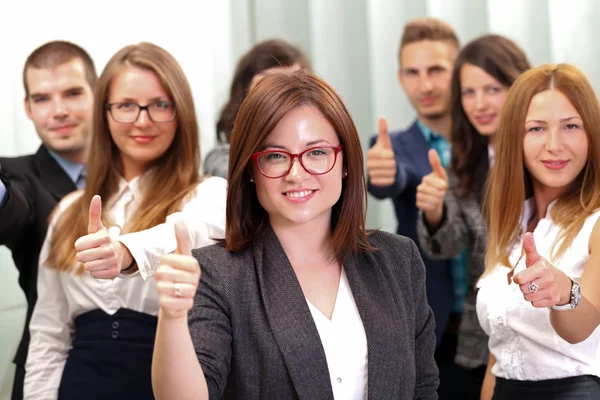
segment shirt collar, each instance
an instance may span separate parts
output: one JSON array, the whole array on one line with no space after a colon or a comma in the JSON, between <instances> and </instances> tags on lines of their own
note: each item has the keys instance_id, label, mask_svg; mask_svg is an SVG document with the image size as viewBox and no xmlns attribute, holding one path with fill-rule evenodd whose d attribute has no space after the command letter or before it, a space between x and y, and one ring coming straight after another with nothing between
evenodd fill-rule
<instances>
[{"instance_id":1,"label":"shirt collar","mask_svg":"<svg viewBox=\"0 0 600 400\"><path fill-rule=\"evenodd\" d=\"M80 176L84 170L84 165L82 164L71 161L64 158L52 151L48 149L49 154L50 154L65 172L69 177L73 183L77 183Z\"/></svg>"},{"instance_id":2,"label":"shirt collar","mask_svg":"<svg viewBox=\"0 0 600 400\"><path fill-rule=\"evenodd\" d=\"M417 124L423 135L425 139L428 143L434 138L438 139L436 138L442 137L440 134L433 131L429 128L419 119L418 118L417 123Z\"/></svg>"},{"instance_id":3,"label":"shirt collar","mask_svg":"<svg viewBox=\"0 0 600 400\"><path fill-rule=\"evenodd\" d=\"M134 199L140 201L143 197L145 187L148 182L152 180L152 176L156 173L158 167L154 167L140 175L135 177L129 181L127 181L122 177L119 178L119 185L117 191L112 197L107 205L107 208L111 208L117 201L128 194Z\"/></svg>"},{"instance_id":4,"label":"shirt collar","mask_svg":"<svg viewBox=\"0 0 600 400\"><path fill-rule=\"evenodd\" d=\"M536 210L535 197L531 197L525 200L522 218L521 219L521 224L524 232L526 231L527 225L533 214ZM558 199L554 199L548 206L544 219L552 221L551 214L552 209L555 205Z\"/></svg>"}]
</instances>

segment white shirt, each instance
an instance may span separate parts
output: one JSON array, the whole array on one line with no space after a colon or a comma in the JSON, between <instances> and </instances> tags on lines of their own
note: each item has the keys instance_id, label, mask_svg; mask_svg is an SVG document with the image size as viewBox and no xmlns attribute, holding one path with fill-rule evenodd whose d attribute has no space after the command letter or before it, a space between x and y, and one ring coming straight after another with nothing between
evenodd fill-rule
<instances>
[{"instance_id":1,"label":"white shirt","mask_svg":"<svg viewBox=\"0 0 600 400\"><path fill-rule=\"evenodd\" d=\"M367 376L368 372L367 343L366 334L345 273L343 267L331 321L307 300L312 316L317 328L325 352L333 393L335 399L354 400L367 399Z\"/></svg>"},{"instance_id":2,"label":"white shirt","mask_svg":"<svg viewBox=\"0 0 600 400\"><path fill-rule=\"evenodd\" d=\"M479 282L479 291L477 297L477 311L479 320L484 331L490 336L489 349L497 360L491 371L497 377L518 380L534 380L555 379L590 374L600 377L600 329L596 329L589 338L578 344L572 345L561 338L551 326L549 308L535 308L524 299L518 285L514 283L508 285L507 276L509 269L499 265ZM552 260L550 256L551 245L561 230L550 218L551 203L545 217L540 220L533 234L538 253L564 272L576 282L580 279L589 256L589 239L593 228L600 215L600 210L589 216L571 246L559 260ZM525 202L524 215L521 219L522 228L524 233L534 208L533 198ZM509 259L512 266L519 260L522 250L522 236L511 251ZM515 274L525 269L525 257L515 267Z\"/></svg>"},{"instance_id":3,"label":"white shirt","mask_svg":"<svg viewBox=\"0 0 600 400\"><path fill-rule=\"evenodd\" d=\"M77 316L96 309L100 309L113 316L121 307L156 316L158 312L158 298L154 279L125 279L103 280L92 278L87 272L79 276L72 272L62 272L49 267L43 262L48 258L49 242L54 226L53 220L49 226L47 237L41 250L37 284L38 298L30 323L31 338L26 366L26 373L24 385L24 396L26 400L41 399L56 399L64 367L72 341L74 330L74 321ZM210 236L224 237L226 182L223 178L210 178L201 183L192 193L180 212L169 216L166 223L139 233L127 235L129 247L139 264L148 269L156 268L160 256L176 249L174 221L183 217L190 232L193 247L199 247L212 243ZM128 182L121 180L118 191L104 206L112 225L107 227L111 236L118 236L126 221L131 220L142 200L142 183L139 177ZM66 197L59 205L59 214L83 193L79 191Z\"/></svg>"}]
</instances>

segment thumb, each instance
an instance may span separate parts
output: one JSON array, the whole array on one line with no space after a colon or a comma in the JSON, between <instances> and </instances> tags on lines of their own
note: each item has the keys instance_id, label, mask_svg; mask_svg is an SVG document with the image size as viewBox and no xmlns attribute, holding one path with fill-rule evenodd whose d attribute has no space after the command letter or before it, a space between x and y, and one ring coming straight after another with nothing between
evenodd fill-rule
<instances>
[{"instance_id":1,"label":"thumb","mask_svg":"<svg viewBox=\"0 0 600 400\"><path fill-rule=\"evenodd\" d=\"M89 211L88 234L92 234L97 232L104 227L101 221L102 209L102 203L100 195L94 195L90 203Z\"/></svg>"},{"instance_id":2,"label":"thumb","mask_svg":"<svg viewBox=\"0 0 600 400\"><path fill-rule=\"evenodd\" d=\"M190 236L187 228L185 224L181 219L175 223L175 233L177 244L177 248L176 253L178 254L191 256L191 250L192 248Z\"/></svg>"},{"instance_id":3,"label":"thumb","mask_svg":"<svg viewBox=\"0 0 600 400\"><path fill-rule=\"evenodd\" d=\"M523 243L523 249L525 253L525 262L527 268L531 267L541 256L538 254L535 243L532 233L528 232L524 234Z\"/></svg>"},{"instance_id":4,"label":"thumb","mask_svg":"<svg viewBox=\"0 0 600 400\"><path fill-rule=\"evenodd\" d=\"M440 158L436 150L434 149L430 149L428 153L429 162L433 171L435 175L444 180L447 180L447 176L446 171L442 165Z\"/></svg>"},{"instance_id":5,"label":"thumb","mask_svg":"<svg viewBox=\"0 0 600 400\"><path fill-rule=\"evenodd\" d=\"M379 134L376 143L385 149L392 149L392 143L388 131L388 126L387 121L385 117L380 117L378 120L378 130Z\"/></svg>"}]
</instances>

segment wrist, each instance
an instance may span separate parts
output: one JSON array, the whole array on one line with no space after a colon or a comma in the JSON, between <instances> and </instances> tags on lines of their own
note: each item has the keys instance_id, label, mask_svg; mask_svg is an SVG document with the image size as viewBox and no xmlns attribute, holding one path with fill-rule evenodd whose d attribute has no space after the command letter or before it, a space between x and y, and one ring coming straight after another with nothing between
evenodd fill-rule
<instances>
[{"instance_id":1,"label":"wrist","mask_svg":"<svg viewBox=\"0 0 600 400\"><path fill-rule=\"evenodd\" d=\"M573 283L572 279L565 274L564 273L564 277L563 282L564 280L560 294L560 299L558 304L556 304L560 306L564 305L569 304L571 303L571 299Z\"/></svg>"},{"instance_id":2,"label":"wrist","mask_svg":"<svg viewBox=\"0 0 600 400\"><path fill-rule=\"evenodd\" d=\"M443 205L440 209L425 211L424 212L425 221L429 228L433 229L437 229L441 224L443 219Z\"/></svg>"}]
</instances>

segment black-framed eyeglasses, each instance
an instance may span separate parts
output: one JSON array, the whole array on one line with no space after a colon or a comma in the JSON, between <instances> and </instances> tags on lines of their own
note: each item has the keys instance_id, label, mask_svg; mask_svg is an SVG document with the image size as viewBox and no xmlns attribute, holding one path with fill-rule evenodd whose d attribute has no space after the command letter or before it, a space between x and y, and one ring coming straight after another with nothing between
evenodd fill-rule
<instances>
[{"instance_id":1,"label":"black-framed eyeglasses","mask_svg":"<svg viewBox=\"0 0 600 400\"><path fill-rule=\"evenodd\" d=\"M297 158L304 170L313 175L322 175L327 173L333 169L337 160L337 155L343 149L343 145L335 146L316 147L310 148L300 153L294 154L281 150L270 150L254 153L251 157L255 162L260 173L264 176L271 179L281 178L289 173L293 165L294 160Z\"/></svg>"},{"instance_id":2,"label":"black-framed eyeglasses","mask_svg":"<svg viewBox=\"0 0 600 400\"><path fill-rule=\"evenodd\" d=\"M162 122L169 122L175 119L176 113L175 103L166 101L157 101L144 106L131 102L127 102L107 103L104 108L108 110L114 120L120 123L133 123L137 121L141 112L145 109L151 121L159 123Z\"/></svg>"}]
</instances>

